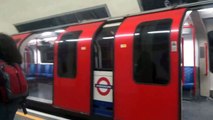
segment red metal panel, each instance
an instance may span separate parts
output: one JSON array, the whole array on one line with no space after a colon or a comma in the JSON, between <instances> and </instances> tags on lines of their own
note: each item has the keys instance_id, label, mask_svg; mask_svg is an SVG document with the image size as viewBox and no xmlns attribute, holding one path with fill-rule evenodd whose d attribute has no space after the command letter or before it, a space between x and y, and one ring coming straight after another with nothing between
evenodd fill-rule
<instances>
[{"instance_id":1,"label":"red metal panel","mask_svg":"<svg viewBox=\"0 0 213 120\"><path fill-rule=\"evenodd\" d=\"M31 33L24 33L22 34L12 35L12 37L16 42L17 43L17 47L19 47L23 41L23 40L27 38Z\"/></svg>"},{"instance_id":2,"label":"red metal panel","mask_svg":"<svg viewBox=\"0 0 213 120\"><path fill-rule=\"evenodd\" d=\"M73 79L69 78L62 78L57 75L57 70L58 64L57 66L58 61L57 57L54 58L55 63L54 76L54 101L54 105L71 111L84 113L85 114L90 114L90 107L91 87L91 45L92 39L94 36L97 30L104 22L96 22L98 23L93 23L80 25L72 26L66 29L66 32L78 31L82 31L82 32L79 39L82 39L77 42L77 71L76 78ZM56 57L58 53L58 46L59 45L55 44L55 55ZM62 36L61 34L58 39L59 41Z\"/></svg>"},{"instance_id":3,"label":"red metal panel","mask_svg":"<svg viewBox=\"0 0 213 120\"><path fill-rule=\"evenodd\" d=\"M180 115L179 111L180 107L179 103L180 97L180 82L178 78L179 74L179 51L174 52L170 52L170 68L171 77L170 81L168 85L164 85L138 84L133 80L133 45L134 33L136 28L139 24L144 22L165 19L172 19L171 33L170 40L179 43L179 33L180 35L179 29L181 24L182 18L186 10L184 9L178 9L174 10L156 13L130 17L125 20L120 27L117 33L115 41L115 62L114 85L115 89L114 93L115 115L115 120L176 120L180 119Z\"/></svg>"}]
</instances>

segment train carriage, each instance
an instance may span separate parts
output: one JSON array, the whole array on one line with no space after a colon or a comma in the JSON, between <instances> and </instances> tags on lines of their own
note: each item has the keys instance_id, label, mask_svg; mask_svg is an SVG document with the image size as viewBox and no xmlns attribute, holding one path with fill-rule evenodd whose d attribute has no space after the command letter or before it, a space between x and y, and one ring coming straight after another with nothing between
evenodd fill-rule
<instances>
[{"instance_id":1,"label":"train carriage","mask_svg":"<svg viewBox=\"0 0 213 120\"><path fill-rule=\"evenodd\" d=\"M63 27L46 29L19 34L13 36L23 56L23 68L30 87L29 90L30 93L28 99L31 107L44 109L44 106L48 106L58 110L63 110L65 115L68 113L83 116L87 119L104 119L127 120L181 120L181 100L185 97L185 93L194 96L200 95L205 96L210 96L210 80L212 76L211 60L212 36L212 28L206 25L212 25L211 19L212 15L205 12L213 10L213 6L205 2L201 2L197 4L183 5L120 18L99 20L85 23L68 25Z\"/></svg>"}]
</instances>

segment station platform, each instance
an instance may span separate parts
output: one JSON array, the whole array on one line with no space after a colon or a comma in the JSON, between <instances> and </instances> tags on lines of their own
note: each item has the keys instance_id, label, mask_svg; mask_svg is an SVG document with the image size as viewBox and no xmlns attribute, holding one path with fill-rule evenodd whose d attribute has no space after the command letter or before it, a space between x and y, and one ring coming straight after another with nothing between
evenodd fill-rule
<instances>
[{"instance_id":1,"label":"station platform","mask_svg":"<svg viewBox=\"0 0 213 120\"><path fill-rule=\"evenodd\" d=\"M208 98L204 97L203 98L199 98L188 100L183 100L182 103L182 120L212 120L213 118L213 100L212 98Z\"/></svg>"},{"instance_id":2,"label":"station platform","mask_svg":"<svg viewBox=\"0 0 213 120\"><path fill-rule=\"evenodd\" d=\"M202 97L204 98L196 98L186 99L182 101L182 120L212 120L213 116L213 100L212 98L208 98ZM27 109L28 113L27 115L23 115L25 114L21 111L23 110L18 110L17 112L14 120L78 120L80 119L70 118L65 118L49 114L37 111L31 109Z\"/></svg>"},{"instance_id":3,"label":"station platform","mask_svg":"<svg viewBox=\"0 0 213 120\"><path fill-rule=\"evenodd\" d=\"M22 111L23 110L18 110L16 113L15 119L13 120L70 120L72 119L68 119L53 115L37 111L29 109L27 109L28 113L28 114L25 115Z\"/></svg>"}]
</instances>

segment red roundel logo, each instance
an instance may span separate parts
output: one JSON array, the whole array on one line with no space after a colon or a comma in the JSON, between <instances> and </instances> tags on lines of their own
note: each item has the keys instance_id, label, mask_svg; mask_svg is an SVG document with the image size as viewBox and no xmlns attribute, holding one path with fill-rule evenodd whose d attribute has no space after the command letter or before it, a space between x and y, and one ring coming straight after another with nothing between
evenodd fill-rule
<instances>
[{"instance_id":1,"label":"red roundel logo","mask_svg":"<svg viewBox=\"0 0 213 120\"><path fill-rule=\"evenodd\" d=\"M98 93L104 96L108 95L111 89L112 89L112 85L111 85L109 80L105 77L103 77L99 78L99 79L95 85L95 86L97 89Z\"/></svg>"}]
</instances>

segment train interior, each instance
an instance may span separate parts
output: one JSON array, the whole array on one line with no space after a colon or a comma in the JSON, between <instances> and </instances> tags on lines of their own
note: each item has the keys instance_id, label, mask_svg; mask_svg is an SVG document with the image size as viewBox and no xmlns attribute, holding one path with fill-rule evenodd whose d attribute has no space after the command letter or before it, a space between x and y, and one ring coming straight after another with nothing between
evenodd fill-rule
<instances>
[{"instance_id":1,"label":"train interior","mask_svg":"<svg viewBox=\"0 0 213 120\"><path fill-rule=\"evenodd\" d=\"M213 6L204 6L200 8L193 9L187 12L184 21L182 28L182 38L180 46L181 50L181 64L182 74L181 72L182 78L182 119L189 119L186 117L190 115L195 117L195 119L201 119L208 118L208 116L211 116L212 109L211 103L212 93L212 79L213 75L211 65L212 67L212 49L211 51L212 45L212 40L213 20ZM200 113L195 112L200 110ZM205 105L203 101L206 101ZM205 112L206 110L211 112Z\"/></svg>"},{"instance_id":2,"label":"train interior","mask_svg":"<svg viewBox=\"0 0 213 120\"><path fill-rule=\"evenodd\" d=\"M64 31L63 29L59 29L61 30L50 31L48 32L36 33L27 38L21 46L22 55L24 59L24 63L23 66L25 74L29 84L29 95L28 99L51 104L52 103L53 89L53 61L54 51L53 53L54 48L53 46L55 41L57 38L58 34Z\"/></svg>"},{"instance_id":3,"label":"train interior","mask_svg":"<svg viewBox=\"0 0 213 120\"><path fill-rule=\"evenodd\" d=\"M181 51L181 66L182 72L183 94L183 98L186 99L191 99L195 97L202 96L211 96L211 84L210 80L212 76L211 69L211 43L209 40L208 34L210 34L212 30L212 14L210 14L213 10L211 6L210 6L195 10L191 10L187 12L184 21L182 29ZM209 72L209 68L210 66L210 70Z\"/></svg>"},{"instance_id":4,"label":"train interior","mask_svg":"<svg viewBox=\"0 0 213 120\"><path fill-rule=\"evenodd\" d=\"M186 17L185 17L182 29L181 42L181 65L182 75L183 91L183 95L184 99L189 99L193 96L195 91L194 76L196 74L194 74L196 66L194 54L195 36L194 26L190 16L192 11L188 11L186 14Z\"/></svg>"}]
</instances>

